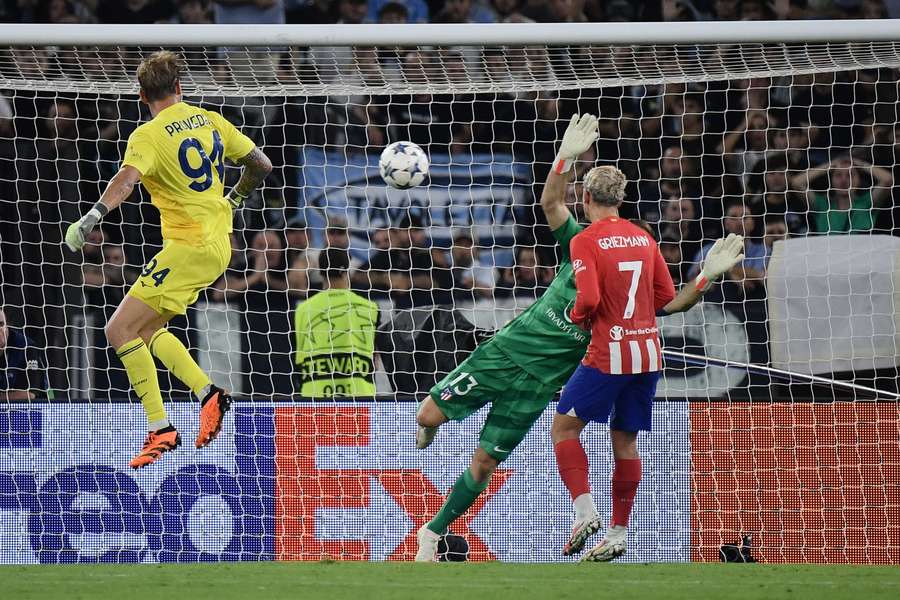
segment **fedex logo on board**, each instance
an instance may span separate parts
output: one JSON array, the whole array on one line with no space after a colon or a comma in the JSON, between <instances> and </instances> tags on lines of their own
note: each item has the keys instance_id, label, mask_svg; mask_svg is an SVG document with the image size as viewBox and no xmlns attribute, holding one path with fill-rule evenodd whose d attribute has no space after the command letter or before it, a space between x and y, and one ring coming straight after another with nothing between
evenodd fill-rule
<instances>
[{"instance_id":1,"label":"fedex logo on board","mask_svg":"<svg viewBox=\"0 0 900 600\"><path fill-rule=\"evenodd\" d=\"M102 407L70 405L11 411L0 414L0 563L145 562L187 562L217 560L317 560L328 556L360 560L411 560L415 550L415 531L438 511L444 495L422 464L439 465L440 455L414 451L410 438L406 451L398 432L404 432L394 411L382 411L384 419L377 418L374 406L270 405L238 405L216 443L201 451L182 448L151 468L133 472L126 464L147 426L141 407L122 404ZM469 526L513 472L501 469L476 505L454 524L453 531L468 536L472 560L496 558L485 542ZM196 423L196 408L190 405L174 405L169 416L188 438L193 435L188 425ZM88 449L82 456L68 451L75 446ZM382 430L390 423L392 433L387 437ZM72 427L83 422L93 427Z\"/></svg>"},{"instance_id":2,"label":"fedex logo on board","mask_svg":"<svg viewBox=\"0 0 900 600\"><path fill-rule=\"evenodd\" d=\"M276 507L274 554L278 560L318 560L327 556L353 560L412 560L416 549L415 532L439 510L444 497L421 468L379 468L367 464L367 449L372 446L374 437L370 409L349 407L295 407L275 409ZM451 530L468 538L471 560L496 559L485 542L469 526L491 498L502 488L514 471L507 469L497 469L489 486L471 509L451 526ZM395 452L398 462L404 462L403 452ZM349 462L357 462L360 468L346 468ZM372 456L385 456L372 447ZM391 435L391 443L403 443Z\"/></svg>"}]
</instances>

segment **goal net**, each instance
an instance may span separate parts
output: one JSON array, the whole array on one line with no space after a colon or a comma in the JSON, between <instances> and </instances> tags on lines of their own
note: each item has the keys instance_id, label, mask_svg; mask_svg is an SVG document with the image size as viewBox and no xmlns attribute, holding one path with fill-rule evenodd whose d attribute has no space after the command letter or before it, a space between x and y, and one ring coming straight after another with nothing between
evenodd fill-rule
<instances>
[{"instance_id":1,"label":"goal net","mask_svg":"<svg viewBox=\"0 0 900 600\"><path fill-rule=\"evenodd\" d=\"M643 220L654 233L677 286L694 276L707 245L728 231L747 235L746 258L694 310L659 320L666 365L654 410L652 432L638 436L644 471L632 520L627 561L717 561L721 547L751 535L753 556L767 562L900 562L900 418L897 391L897 314L900 244L895 236L900 48L867 23L849 24L824 42L818 23L792 24L791 35L774 41L763 24L741 23L740 34L705 43L721 23L648 30L627 44L613 28L597 25L594 43L547 45L569 32L563 25L507 29L530 37L513 41L500 29L450 30L391 28L400 38L376 43L358 30L259 29L255 45L212 32L168 27L117 31L77 27L0 50L0 265L9 387L34 395L0 394L0 563L132 562L228 560L411 559L417 529L433 515L476 446L485 411L442 428L431 449L414 449L416 402L482 340L533 303L551 281L562 256L537 203L568 117L578 111L600 115L600 140L575 165L578 181L566 192L570 210L583 221L580 178L593 164L616 164L629 178L623 216ZM141 269L161 247L159 217L142 187L92 234L82 255L70 253L61 245L63 229L91 207L120 163L128 135L150 116L137 99L136 64L163 46L183 55L185 101L219 111L254 140L276 166L264 185L235 214L232 261L225 276L170 325L216 382L239 398L220 438L204 451L181 449L144 472L126 467L146 432L145 416L102 329ZM571 526L571 505L556 470L549 430L554 402L521 445L499 468L481 499L450 530L467 539L469 560L556 561ZM322 289L318 252L334 245L351 253L353 289L380 305L374 398L302 398L293 327L295 306ZM385 145L402 139L421 145L432 163L427 184L406 192L386 187L378 173L378 156ZM611 452L605 426L593 425L584 434L595 496L608 516ZM171 420L186 436L197 425L197 406L180 382L159 371ZM14 366L12 359L22 334L30 340L28 362ZM228 165L226 190L239 173Z\"/></svg>"}]
</instances>

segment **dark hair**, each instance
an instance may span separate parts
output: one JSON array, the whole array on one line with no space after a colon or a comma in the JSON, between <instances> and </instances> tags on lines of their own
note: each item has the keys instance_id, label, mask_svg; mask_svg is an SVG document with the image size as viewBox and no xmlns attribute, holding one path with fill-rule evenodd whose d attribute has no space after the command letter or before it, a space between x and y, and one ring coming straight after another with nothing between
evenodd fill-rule
<instances>
[{"instance_id":1,"label":"dark hair","mask_svg":"<svg viewBox=\"0 0 900 600\"><path fill-rule=\"evenodd\" d=\"M400 2L394 1L390 1L382 6L378 13L378 17L380 18L387 14L394 14L402 16L404 19L408 18L409 12L406 6Z\"/></svg>"},{"instance_id":2,"label":"dark hair","mask_svg":"<svg viewBox=\"0 0 900 600\"><path fill-rule=\"evenodd\" d=\"M741 197L729 197L723 204L723 215L727 215L727 214L733 207L739 206L746 209L748 208Z\"/></svg>"},{"instance_id":3,"label":"dark hair","mask_svg":"<svg viewBox=\"0 0 900 600\"><path fill-rule=\"evenodd\" d=\"M350 258L349 254L345 249L330 247L319 253L318 265L320 270L327 279L335 279L344 275L349 271L350 265Z\"/></svg>"}]
</instances>

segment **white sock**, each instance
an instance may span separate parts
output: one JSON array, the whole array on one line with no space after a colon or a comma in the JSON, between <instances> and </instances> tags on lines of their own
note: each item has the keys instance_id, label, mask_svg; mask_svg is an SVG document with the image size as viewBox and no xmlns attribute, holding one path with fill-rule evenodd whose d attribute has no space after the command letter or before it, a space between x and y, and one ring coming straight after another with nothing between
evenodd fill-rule
<instances>
[{"instance_id":1,"label":"white sock","mask_svg":"<svg viewBox=\"0 0 900 600\"><path fill-rule=\"evenodd\" d=\"M627 527L619 525L609 527L606 533L606 539L610 541L618 543L627 541Z\"/></svg>"},{"instance_id":2,"label":"white sock","mask_svg":"<svg viewBox=\"0 0 900 600\"><path fill-rule=\"evenodd\" d=\"M148 425L149 431L154 431L154 432L169 426L170 424L169 420L166 418L156 421L150 422Z\"/></svg>"},{"instance_id":3,"label":"white sock","mask_svg":"<svg viewBox=\"0 0 900 600\"><path fill-rule=\"evenodd\" d=\"M577 523L583 521L596 517L598 515L591 493L585 493L578 496L574 501L574 505Z\"/></svg>"},{"instance_id":4,"label":"white sock","mask_svg":"<svg viewBox=\"0 0 900 600\"><path fill-rule=\"evenodd\" d=\"M203 399L210 393L211 389L211 384L208 384L203 388L198 396L199 400L202 402Z\"/></svg>"}]
</instances>

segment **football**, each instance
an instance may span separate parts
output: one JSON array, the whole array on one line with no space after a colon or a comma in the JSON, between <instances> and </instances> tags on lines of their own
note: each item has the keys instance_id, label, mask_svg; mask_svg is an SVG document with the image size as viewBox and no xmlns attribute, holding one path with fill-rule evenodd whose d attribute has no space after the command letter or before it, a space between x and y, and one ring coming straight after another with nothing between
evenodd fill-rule
<instances>
[{"instance_id":1,"label":"football","mask_svg":"<svg viewBox=\"0 0 900 600\"><path fill-rule=\"evenodd\" d=\"M406 141L391 143L382 152L379 163L380 173L384 181L390 186L400 189L408 189L420 185L426 178L429 168L429 161L424 151L416 144Z\"/></svg>"}]
</instances>

